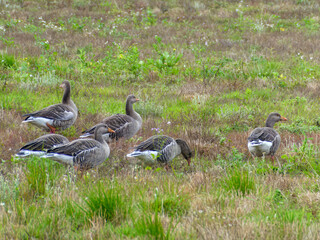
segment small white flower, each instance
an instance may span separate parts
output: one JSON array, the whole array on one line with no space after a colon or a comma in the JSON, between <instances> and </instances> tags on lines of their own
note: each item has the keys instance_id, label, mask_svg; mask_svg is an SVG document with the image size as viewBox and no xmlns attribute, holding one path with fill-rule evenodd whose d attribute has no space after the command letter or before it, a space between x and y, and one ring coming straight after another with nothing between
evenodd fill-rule
<instances>
[{"instance_id":1,"label":"small white flower","mask_svg":"<svg viewBox=\"0 0 320 240\"><path fill-rule=\"evenodd\" d=\"M166 123L169 125L172 123L169 121Z\"/></svg>"}]
</instances>

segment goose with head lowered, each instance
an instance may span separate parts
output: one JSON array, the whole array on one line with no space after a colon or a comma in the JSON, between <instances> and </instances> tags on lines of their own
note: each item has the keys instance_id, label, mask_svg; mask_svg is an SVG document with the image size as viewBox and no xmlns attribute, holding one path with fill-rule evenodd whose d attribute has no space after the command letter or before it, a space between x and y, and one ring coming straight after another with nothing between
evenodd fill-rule
<instances>
[{"instance_id":1,"label":"goose with head lowered","mask_svg":"<svg viewBox=\"0 0 320 240\"><path fill-rule=\"evenodd\" d=\"M274 156L276 152L280 145L281 139L281 138L277 131L273 129L273 127L276 122L283 121L287 121L286 117L282 117L279 113L272 113L268 116L265 127L257 128L253 130L248 138L248 148L251 154L255 157L260 157L270 155L272 159L273 163L274 161Z\"/></svg>"},{"instance_id":2,"label":"goose with head lowered","mask_svg":"<svg viewBox=\"0 0 320 240\"><path fill-rule=\"evenodd\" d=\"M78 109L70 97L71 86L69 81L65 80L59 87L64 88L64 94L62 99L62 103L58 104L52 105L43 109L32 113L25 114L21 117L26 117L23 123L30 123L40 128L42 128L51 133L55 133L56 129L63 130L70 127L76 121L78 113Z\"/></svg>"},{"instance_id":3,"label":"goose with head lowered","mask_svg":"<svg viewBox=\"0 0 320 240\"><path fill-rule=\"evenodd\" d=\"M108 131L113 132L107 125L103 124L99 124L95 129L94 135L94 139L78 139L71 142L67 144L57 147L52 148L47 151L47 154L42 156L44 158L48 158L64 164L70 165L75 167L75 169L83 171L88 169L93 168L105 161L108 157L110 153L110 148L101 134Z\"/></svg>"},{"instance_id":4,"label":"goose with head lowered","mask_svg":"<svg viewBox=\"0 0 320 240\"><path fill-rule=\"evenodd\" d=\"M190 164L192 155L193 155L188 144L184 140L180 139L174 139L171 137L163 135L156 135L151 137L137 146L132 153L128 154L127 157L134 157L140 159L144 164L149 165L153 165L158 162L164 164L165 164L167 170L169 169L168 165L172 160L174 158L180 154L186 159L189 166Z\"/></svg>"},{"instance_id":5,"label":"goose with head lowered","mask_svg":"<svg viewBox=\"0 0 320 240\"><path fill-rule=\"evenodd\" d=\"M142 119L140 115L133 109L133 104L140 100L133 95L129 95L127 98L126 103L126 114L119 114L113 115L104 119L102 122L103 123L109 126L114 132L114 133L109 134L110 139L114 139L118 140L120 138L130 139L132 137L139 131L142 125ZM94 132L97 125L96 125L91 128L82 132L84 134L79 137L83 138L87 137L92 136Z\"/></svg>"},{"instance_id":6,"label":"goose with head lowered","mask_svg":"<svg viewBox=\"0 0 320 240\"><path fill-rule=\"evenodd\" d=\"M65 137L61 135L57 134L47 134L29 142L22 147L21 147L19 152L14 156L19 157L26 157L30 155L35 155L39 156L45 154L47 150L55 147L69 143L69 140Z\"/></svg>"}]
</instances>

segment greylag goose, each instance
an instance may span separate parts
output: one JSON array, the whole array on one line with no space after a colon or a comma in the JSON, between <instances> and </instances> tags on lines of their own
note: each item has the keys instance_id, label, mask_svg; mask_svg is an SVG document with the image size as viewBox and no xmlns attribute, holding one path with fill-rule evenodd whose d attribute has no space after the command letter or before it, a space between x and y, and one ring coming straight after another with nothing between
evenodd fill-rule
<instances>
[{"instance_id":1,"label":"greylag goose","mask_svg":"<svg viewBox=\"0 0 320 240\"><path fill-rule=\"evenodd\" d=\"M45 154L48 149L62 145L69 143L69 140L65 137L61 135L57 134L47 134L29 142L22 147L21 146L20 151L14 156L21 157L25 157L31 155L41 155Z\"/></svg>"},{"instance_id":2,"label":"greylag goose","mask_svg":"<svg viewBox=\"0 0 320 240\"><path fill-rule=\"evenodd\" d=\"M127 157L135 157L143 161L147 165L153 165L157 163L157 162L165 164L165 165L168 170L168 165L171 160L180 154L186 159L189 166L192 157L192 153L188 145L184 140L180 139L175 140L169 136L161 135L155 135L141 143L135 148L133 152L127 155Z\"/></svg>"},{"instance_id":3,"label":"greylag goose","mask_svg":"<svg viewBox=\"0 0 320 240\"><path fill-rule=\"evenodd\" d=\"M75 169L83 171L88 169L93 168L105 161L109 157L110 151L108 144L102 136L102 133L107 131L114 132L104 124L99 124L95 129L94 135L94 139L78 139L73 141L69 143L58 147L52 148L47 151L47 154L42 156L44 158L48 158L64 164L70 165L75 167Z\"/></svg>"},{"instance_id":4,"label":"greylag goose","mask_svg":"<svg viewBox=\"0 0 320 240\"><path fill-rule=\"evenodd\" d=\"M45 129L51 133L55 133L56 129L64 130L72 125L77 120L78 111L76 106L70 97L70 89L71 89L69 81L65 80L59 87L64 88L64 94L62 99L62 103L58 104L52 105L41 110L31 113L22 115L22 117L26 117L23 123L30 123L38 127Z\"/></svg>"},{"instance_id":5,"label":"greylag goose","mask_svg":"<svg viewBox=\"0 0 320 240\"><path fill-rule=\"evenodd\" d=\"M281 138L277 131L274 130L273 127L276 122L283 121L287 121L286 117L282 117L279 113L271 113L268 117L266 121L266 125L265 127L257 128L253 130L248 138L248 148L251 154L256 157L261 157L265 155L270 155L272 159L273 163L274 161L274 155L279 147L280 146Z\"/></svg>"},{"instance_id":6,"label":"greylag goose","mask_svg":"<svg viewBox=\"0 0 320 240\"><path fill-rule=\"evenodd\" d=\"M126 103L126 114L119 114L113 115L104 119L102 122L103 123L109 126L115 132L110 134L110 139L114 139L119 140L117 139L124 137L122 138L128 139L134 136L138 131L141 127L142 123L142 119L140 115L133 109L133 104L140 100L133 95L129 95L127 98ZM81 138L92 136L97 125L96 125L91 128L82 132L84 134L79 137L83 137Z\"/></svg>"}]
</instances>

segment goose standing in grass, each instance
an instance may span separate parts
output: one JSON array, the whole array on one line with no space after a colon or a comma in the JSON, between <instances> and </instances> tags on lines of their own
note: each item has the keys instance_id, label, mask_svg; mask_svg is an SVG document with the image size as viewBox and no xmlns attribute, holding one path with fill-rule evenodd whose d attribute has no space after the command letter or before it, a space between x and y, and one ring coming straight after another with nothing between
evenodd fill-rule
<instances>
[{"instance_id":1,"label":"goose standing in grass","mask_svg":"<svg viewBox=\"0 0 320 240\"><path fill-rule=\"evenodd\" d=\"M59 87L64 88L64 94L62 99L62 103L58 104L52 105L41 110L31 113L23 115L22 117L26 117L23 123L30 123L38 127L45 129L51 133L55 133L56 129L63 130L70 127L76 121L78 113L78 109L70 97L70 93L71 87L69 81L65 80Z\"/></svg>"},{"instance_id":2,"label":"goose standing in grass","mask_svg":"<svg viewBox=\"0 0 320 240\"><path fill-rule=\"evenodd\" d=\"M48 150L46 155L41 156L45 158L49 158L58 162L73 166L77 170L83 171L88 169L93 168L105 161L109 157L110 151L108 144L102 136L102 133L109 131L110 132L114 132L104 124L100 124L96 126L94 134L94 139L78 139L71 142L67 144L57 147L52 148Z\"/></svg>"},{"instance_id":3,"label":"goose standing in grass","mask_svg":"<svg viewBox=\"0 0 320 240\"><path fill-rule=\"evenodd\" d=\"M135 157L143 161L147 165L153 165L158 162L164 164L165 164L167 171L169 168L168 164L172 161L173 157L174 158L180 154L187 160L189 167L191 161L192 153L189 146L184 140L180 139L175 140L169 136L161 135L156 135L151 137L145 141L139 144L132 153L128 154L127 157Z\"/></svg>"},{"instance_id":4,"label":"goose standing in grass","mask_svg":"<svg viewBox=\"0 0 320 240\"><path fill-rule=\"evenodd\" d=\"M260 157L268 155L270 155L273 163L274 163L274 155L279 147L280 146L281 138L277 131L274 130L273 127L276 122L283 121L287 121L286 117L282 117L279 113L271 113L268 117L266 121L266 125L265 127L257 128L253 130L248 138L248 148L251 154L256 157ZM281 164L278 161L279 165Z\"/></svg>"},{"instance_id":5,"label":"goose standing in grass","mask_svg":"<svg viewBox=\"0 0 320 240\"><path fill-rule=\"evenodd\" d=\"M55 147L69 143L69 140L65 137L61 135L57 134L47 134L29 142L22 147L21 147L19 152L14 156L19 157L26 157L30 155L35 155L39 156L45 154L47 150Z\"/></svg>"},{"instance_id":6,"label":"goose standing in grass","mask_svg":"<svg viewBox=\"0 0 320 240\"><path fill-rule=\"evenodd\" d=\"M140 100L133 95L129 95L127 98L126 103L126 114L119 114L113 115L104 119L101 123L107 124L113 131L114 129L114 133L109 134L110 139L114 139L118 140L120 138L130 139L132 137L140 130L142 123L142 119L140 115L133 109L133 104ZM92 136L94 132L97 125L96 125L91 128L82 132L84 134L79 137L83 137L81 138Z\"/></svg>"}]
</instances>

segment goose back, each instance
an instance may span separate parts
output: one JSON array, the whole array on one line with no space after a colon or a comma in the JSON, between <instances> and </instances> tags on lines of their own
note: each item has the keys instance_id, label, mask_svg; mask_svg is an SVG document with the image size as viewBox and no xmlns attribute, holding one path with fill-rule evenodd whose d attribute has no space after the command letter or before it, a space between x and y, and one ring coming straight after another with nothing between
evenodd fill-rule
<instances>
[{"instance_id":1,"label":"goose back","mask_svg":"<svg viewBox=\"0 0 320 240\"><path fill-rule=\"evenodd\" d=\"M126 156L131 157L136 157L144 161L155 163L158 162L166 164L172 160L175 157L181 153L181 148L173 138L163 135L157 135L153 136L141 143L136 147L135 146L134 152L131 153Z\"/></svg>"},{"instance_id":2,"label":"goose back","mask_svg":"<svg viewBox=\"0 0 320 240\"><path fill-rule=\"evenodd\" d=\"M22 147L21 146L20 150L16 155L16 156L21 157L25 157L31 155L40 155L44 154L46 150L62 145L69 143L69 140L65 137L61 135L57 134L47 134L40 137L29 142Z\"/></svg>"},{"instance_id":3,"label":"goose back","mask_svg":"<svg viewBox=\"0 0 320 240\"><path fill-rule=\"evenodd\" d=\"M281 139L280 135L272 128L268 127L264 127L262 128L258 128L254 129L248 138L248 148L251 153L255 156L257 157L261 157L264 155L269 155L273 156L278 149L280 145Z\"/></svg>"},{"instance_id":4,"label":"goose back","mask_svg":"<svg viewBox=\"0 0 320 240\"><path fill-rule=\"evenodd\" d=\"M75 166L81 170L84 170L92 168L100 164L106 160L110 153L110 149L108 145L102 136L102 132L106 131L108 128L105 124L100 124L95 131L95 139L78 139L67 144L62 146L50 149L45 157L50 158L59 162Z\"/></svg>"},{"instance_id":5,"label":"goose back","mask_svg":"<svg viewBox=\"0 0 320 240\"><path fill-rule=\"evenodd\" d=\"M251 133L248 138L248 148L250 152L253 156L260 157L264 156L265 155L270 155L273 157L276 152L280 146L281 138L277 131L273 129L273 127L276 122L283 121L287 121L286 117L282 117L279 113L270 113L266 121L266 126L264 127L254 129Z\"/></svg>"},{"instance_id":6,"label":"goose back","mask_svg":"<svg viewBox=\"0 0 320 240\"><path fill-rule=\"evenodd\" d=\"M52 105L43 109L32 113L25 114L21 117L25 117L25 120L22 122L30 123L40 128L42 128L48 131L52 131L48 124L53 128L57 128L63 130L73 125L77 118L78 113L78 109L74 103L70 98L70 85L69 81L65 81L60 85L65 88L64 94L63 96L62 103L58 104Z\"/></svg>"},{"instance_id":7,"label":"goose back","mask_svg":"<svg viewBox=\"0 0 320 240\"><path fill-rule=\"evenodd\" d=\"M126 106L126 114L116 114L106 118L101 122L109 126L114 132L109 134L110 139L114 139L117 140L121 138L129 139L135 135L141 128L142 124L142 119L140 115L136 112L134 110L132 105L137 101L139 101L133 95L129 95L127 99ZM97 125L96 125L91 128L82 132L83 134L79 137L87 137L92 136ZM104 135L108 133L103 133Z\"/></svg>"}]
</instances>

